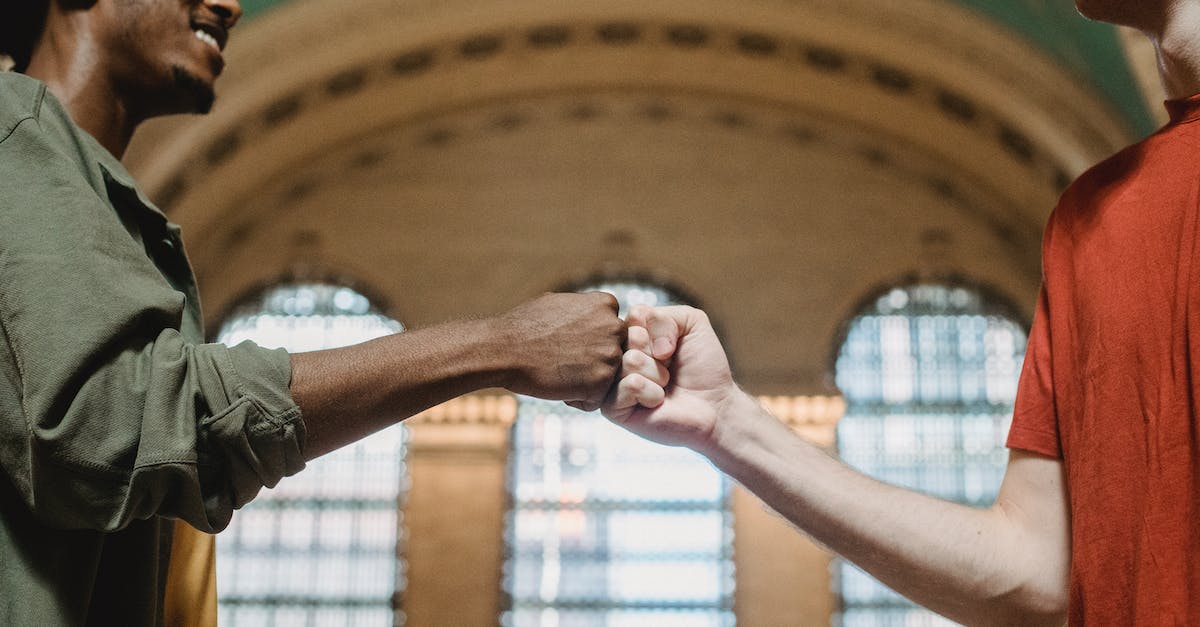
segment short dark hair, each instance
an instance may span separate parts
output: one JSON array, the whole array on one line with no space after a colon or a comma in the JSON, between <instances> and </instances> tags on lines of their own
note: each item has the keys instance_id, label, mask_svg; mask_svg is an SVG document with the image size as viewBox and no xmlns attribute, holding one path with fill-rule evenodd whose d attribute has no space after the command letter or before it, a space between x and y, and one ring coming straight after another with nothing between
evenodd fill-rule
<instances>
[{"instance_id":1,"label":"short dark hair","mask_svg":"<svg viewBox=\"0 0 1200 627\"><path fill-rule=\"evenodd\" d=\"M6 19L0 20L0 54L9 55L13 59L16 71L22 71L27 67L35 45L41 34L49 9L49 0L0 0L0 14Z\"/></svg>"}]
</instances>

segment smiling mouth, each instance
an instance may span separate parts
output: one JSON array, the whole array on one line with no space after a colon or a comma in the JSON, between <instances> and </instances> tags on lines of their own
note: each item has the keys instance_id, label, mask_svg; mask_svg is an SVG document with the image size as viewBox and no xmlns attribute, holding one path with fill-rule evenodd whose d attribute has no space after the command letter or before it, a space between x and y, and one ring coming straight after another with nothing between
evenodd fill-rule
<instances>
[{"instance_id":1,"label":"smiling mouth","mask_svg":"<svg viewBox=\"0 0 1200 627\"><path fill-rule=\"evenodd\" d=\"M223 52L228 39L228 31L221 25L215 24L202 19L193 18L190 25L196 38L209 46L218 53Z\"/></svg>"},{"instance_id":2,"label":"smiling mouth","mask_svg":"<svg viewBox=\"0 0 1200 627\"><path fill-rule=\"evenodd\" d=\"M222 51L219 43L215 37L204 31L196 28L193 32L196 38L213 48L216 52L220 53Z\"/></svg>"}]
</instances>

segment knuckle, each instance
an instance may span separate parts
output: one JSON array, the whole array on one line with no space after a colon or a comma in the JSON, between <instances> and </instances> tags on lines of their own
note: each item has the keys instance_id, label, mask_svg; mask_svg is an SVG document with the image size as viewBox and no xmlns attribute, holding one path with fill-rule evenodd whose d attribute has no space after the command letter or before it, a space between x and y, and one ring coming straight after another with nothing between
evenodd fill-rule
<instances>
[{"instance_id":1,"label":"knuckle","mask_svg":"<svg viewBox=\"0 0 1200 627\"><path fill-rule=\"evenodd\" d=\"M615 311L619 309L619 301L613 294L606 292L594 292L593 294L597 306L603 308Z\"/></svg>"}]
</instances>

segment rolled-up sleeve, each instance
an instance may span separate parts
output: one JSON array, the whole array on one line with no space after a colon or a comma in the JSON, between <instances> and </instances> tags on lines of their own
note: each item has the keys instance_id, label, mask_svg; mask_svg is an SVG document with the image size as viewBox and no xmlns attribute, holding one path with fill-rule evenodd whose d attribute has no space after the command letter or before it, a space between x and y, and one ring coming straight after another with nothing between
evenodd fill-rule
<instances>
[{"instance_id":1,"label":"rolled-up sleeve","mask_svg":"<svg viewBox=\"0 0 1200 627\"><path fill-rule=\"evenodd\" d=\"M34 514L48 526L118 531L133 520L159 516L182 518L202 531L215 532L227 525L233 511L266 487L303 468L304 424L289 391L292 364L288 353L245 343L232 347L191 342L180 331L188 297L173 288L147 255L138 226L112 208L71 158L45 137L35 118L22 122L0 144L0 370L0 463Z\"/></svg>"}]
</instances>

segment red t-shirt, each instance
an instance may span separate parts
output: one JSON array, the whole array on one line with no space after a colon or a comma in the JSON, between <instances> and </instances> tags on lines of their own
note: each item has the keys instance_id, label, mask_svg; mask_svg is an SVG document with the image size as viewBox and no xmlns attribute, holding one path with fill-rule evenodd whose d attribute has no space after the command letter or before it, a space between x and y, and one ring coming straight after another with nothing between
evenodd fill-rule
<instances>
[{"instance_id":1,"label":"red t-shirt","mask_svg":"<svg viewBox=\"0 0 1200 627\"><path fill-rule=\"evenodd\" d=\"M1200 162L1200 95L1167 103L1172 121L1161 131L1088 171L1065 192L1047 226L1043 249L1044 281L1019 387L1009 447L1061 458L1065 463L1072 521L1072 570L1070 578L1070 625L1200 625L1200 396Z\"/></svg>"}]
</instances>

